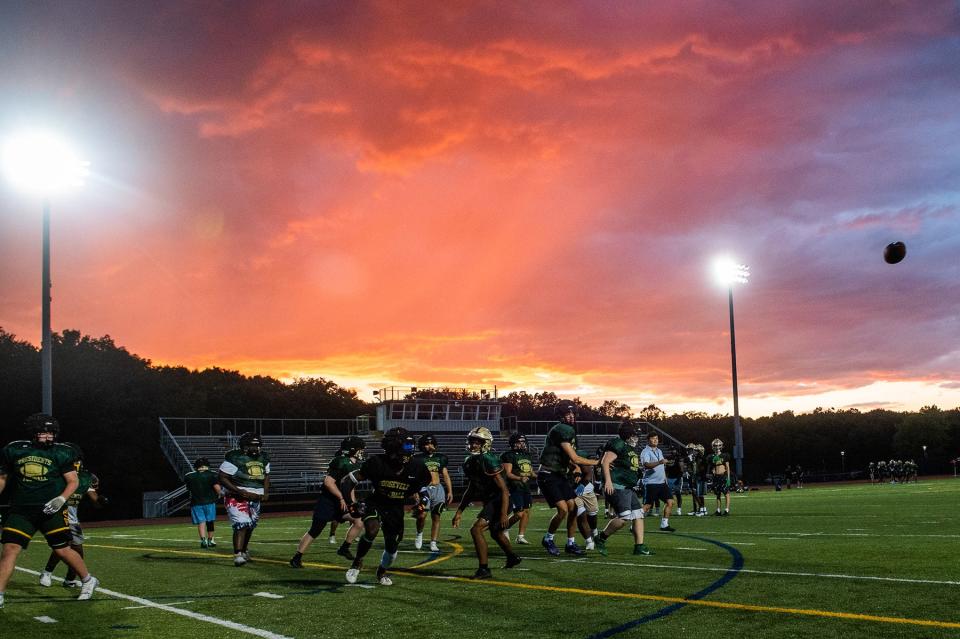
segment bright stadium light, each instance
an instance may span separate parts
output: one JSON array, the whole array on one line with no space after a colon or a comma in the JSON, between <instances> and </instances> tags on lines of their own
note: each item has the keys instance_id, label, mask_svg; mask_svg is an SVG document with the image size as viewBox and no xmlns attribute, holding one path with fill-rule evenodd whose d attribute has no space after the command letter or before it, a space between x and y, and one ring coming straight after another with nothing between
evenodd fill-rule
<instances>
[{"instance_id":1,"label":"bright stadium light","mask_svg":"<svg viewBox=\"0 0 960 639\"><path fill-rule=\"evenodd\" d=\"M734 456L736 467L736 473L739 480L742 476L743 442L738 399L738 385L733 298L733 284L747 284L750 274L748 266L739 263L728 257L716 257L712 264L712 269L715 280L728 289L730 331L731 341L732 383L734 415L734 427L735 433Z\"/></svg>"},{"instance_id":2,"label":"bright stadium light","mask_svg":"<svg viewBox=\"0 0 960 639\"><path fill-rule=\"evenodd\" d=\"M82 186L89 171L89 163L82 160L67 141L51 132L43 130L27 130L15 134L7 140L3 147L2 160L3 171L12 185L22 191L47 197L70 186Z\"/></svg>"},{"instance_id":3,"label":"bright stadium light","mask_svg":"<svg viewBox=\"0 0 960 639\"><path fill-rule=\"evenodd\" d=\"M70 187L82 186L89 170L89 163L82 160L69 143L50 131L36 129L22 131L11 136L3 145L0 155L0 165L9 182L16 188L29 194L40 196L43 200L42 267L42 333L41 356L42 384L42 411L52 416L52 336L50 307L51 301L50 252L50 197Z\"/></svg>"}]
</instances>

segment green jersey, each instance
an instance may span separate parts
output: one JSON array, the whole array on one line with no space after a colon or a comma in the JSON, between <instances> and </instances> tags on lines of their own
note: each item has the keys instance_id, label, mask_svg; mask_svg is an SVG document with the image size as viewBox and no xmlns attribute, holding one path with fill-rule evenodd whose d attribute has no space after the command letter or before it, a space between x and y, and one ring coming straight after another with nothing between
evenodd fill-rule
<instances>
[{"instance_id":1,"label":"green jersey","mask_svg":"<svg viewBox=\"0 0 960 639\"><path fill-rule=\"evenodd\" d=\"M503 453L500 457L500 462L503 464L508 463L512 465L511 474L529 478L533 471L533 467L531 457L528 452L520 452L511 450ZM521 490L519 491L531 492L528 483L528 479L521 481L507 479L508 487L510 491Z\"/></svg>"},{"instance_id":2,"label":"green jersey","mask_svg":"<svg viewBox=\"0 0 960 639\"><path fill-rule=\"evenodd\" d=\"M501 494L494 477L502 472L502 467L496 453L490 452L469 455L464 459L463 468L465 477L469 480L473 498L486 502L497 497Z\"/></svg>"},{"instance_id":3,"label":"green jersey","mask_svg":"<svg viewBox=\"0 0 960 639\"><path fill-rule=\"evenodd\" d=\"M611 452L617 456L610 464L610 478L613 485L628 488L638 485L639 477L639 469L640 465L639 456L635 448L631 447L621 437L613 437L604 445L604 452Z\"/></svg>"},{"instance_id":4,"label":"green jersey","mask_svg":"<svg viewBox=\"0 0 960 639\"><path fill-rule=\"evenodd\" d=\"M0 451L0 473L7 475L7 491L12 506L41 506L50 500L61 495L67 486L63 474L77 470L74 465L77 459L77 453L73 447L58 442L46 447L40 447L30 440L13 441Z\"/></svg>"},{"instance_id":5,"label":"green jersey","mask_svg":"<svg viewBox=\"0 0 960 639\"><path fill-rule=\"evenodd\" d=\"M250 492L261 495L264 491L264 481L270 470L269 455L262 450L256 457L249 456L239 449L234 449L227 452L224 460L219 469L223 473L230 476L236 486Z\"/></svg>"},{"instance_id":6,"label":"green jersey","mask_svg":"<svg viewBox=\"0 0 960 639\"><path fill-rule=\"evenodd\" d=\"M545 438L544 446L540 455L540 462L543 469L559 475L567 475L569 471L570 458L560 445L568 442L575 450L577 446L576 431L572 426L562 422L558 422L550 429Z\"/></svg>"},{"instance_id":7,"label":"green jersey","mask_svg":"<svg viewBox=\"0 0 960 639\"><path fill-rule=\"evenodd\" d=\"M332 477L339 486L340 481L349 474L360 467L360 463L354 461L346 454L337 453L332 459L328 467L327 476ZM330 497L334 497L325 484L322 489L323 493Z\"/></svg>"},{"instance_id":8,"label":"green jersey","mask_svg":"<svg viewBox=\"0 0 960 639\"><path fill-rule=\"evenodd\" d=\"M442 470L448 467L448 457L440 452L435 452L431 454L421 453L413 456L424 464L431 473L433 479L435 475L438 483L442 475Z\"/></svg>"},{"instance_id":9,"label":"green jersey","mask_svg":"<svg viewBox=\"0 0 960 639\"><path fill-rule=\"evenodd\" d=\"M218 496L214 486L219 482L217 473L208 469L203 470L198 470L187 473L183 478L186 488L190 495L190 500L191 506L206 505L216 503Z\"/></svg>"},{"instance_id":10,"label":"green jersey","mask_svg":"<svg viewBox=\"0 0 960 639\"><path fill-rule=\"evenodd\" d=\"M79 485L76 491L68 499L67 504L74 508L78 507L80 503L87 493L92 490L93 480L93 474L85 469L81 469L78 473Z\"/></svg>"}]
</instances>

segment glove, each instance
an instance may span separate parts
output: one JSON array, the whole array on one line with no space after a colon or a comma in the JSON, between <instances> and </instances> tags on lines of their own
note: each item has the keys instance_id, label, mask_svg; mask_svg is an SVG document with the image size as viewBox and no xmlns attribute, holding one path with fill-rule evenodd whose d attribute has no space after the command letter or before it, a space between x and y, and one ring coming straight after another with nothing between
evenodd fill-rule
<instances>
[{"instance_id":1,"label":"glove","mask_svg":"<svg viewBox=\"0 0 960 639\"><path fill-rule=\"evenodd\" d=\"M363 518L366 514L367 509L365 502L359 501L361 502L355 502L348 505L348 510L352 518Z\"/></svg>"},{"instance_id":2,"label":"glove","mask_svg":"<svg viewBox=\"0 0 960 639\"><path fill-rule=\"evenodd\" d=\"M51 515L61 510L66 502L66 498L62 496L58 496L48 501L44 506L43 511L44 514Z\"/></svg>"}]
</instances>

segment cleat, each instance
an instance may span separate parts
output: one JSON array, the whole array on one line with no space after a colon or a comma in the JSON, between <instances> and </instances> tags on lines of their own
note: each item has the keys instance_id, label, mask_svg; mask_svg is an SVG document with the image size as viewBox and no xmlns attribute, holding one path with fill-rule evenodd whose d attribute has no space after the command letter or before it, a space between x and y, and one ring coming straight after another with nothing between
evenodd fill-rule
<instances>
[{"instance_id":1,"label":"cleat","mask_svg":"<svg viewBox=\"0 0 960 639\"><path fill-rule=\"evenodd\" d=\"M722 516L729 516L729 510L725 510L722 514Z\"/></svg>"},{"instance_id":2,"label":"cleat","mask_svg":"<svg viewBox=\"0 0 960 639\"><path fill-rule=\"evenodd\" d=\"M414 543L414 545L415 549L419 550L422 548L423 542L423 537L422 533L418 533L415 538Z\"/></svg>"},{"instance_id":3,"label":"cleat","mask_svg":"<svg viewBox=\"0 0 960 639\"><path fill-rule=\"evenodd\" d=\"M524 535L518 535L517 540L516 538L516 543L522 545L529 545L530 542L526 539Z\"/></svg>"},{"instance_id":4,"label":"cleat","mask_svg":"<svg viewBox=\"0 0 960 639\"><path fill-rule=\"evenodd\" d=\"M576 543L568 543L565 547L565 553L577 556L581 556L584 554L584 550L579 547Z\"/></svg>"},{"instance_id":5,"label":"cleat","mask_svg":"<svg viewBox=\"0 0 960 639\"><path fill-rule=\"evenodd\" d=\"M522 558L516 555L509 555L507 559L505 566L506 569L512 568L520 564L522 560Z\"/></svg>"},{"instance_id":6,"label":"cleat","mask_svg":"<svg viewBox=\"0 0 960 639\"><path fill-rule=\"evenodd\" d=\"M43 587L50 587L52 584L52 573L48 571L42 571L39 578L39 585Z\"/></svg>"},{"instance_id":7,"label":"cleat","mask_svg":"<svg viewBox=\"0 0 960 639\"><path fill-rule=\"evenodd\" d=\"M698 514L699 513L692 511L690 511L686 514L689 516L697 516Z\"/></svg>"},{"instance_id":8,"label":"cleat","mask_svg":"<svg viewBox=\"0 0 960 639\"><path fill-rule=\"evenodd\" d=\"M245 550L245 551L242 552L243 557L247 562L251 561L251 557L249 552Z\"/></svg>"},{"instance_id":9,"label":"cleat","mask_svg":"<svg viewBox=\"0 0 960 639\"><path fill-rule=\"evenodd\" d=\"M100 582L97 578L90 576L90 578L85 582L81 584L80 593L76 600L87 600L91 599L96 589Z\"/></svg>"},{"instance_id":10,"label":"cleat","mask_svg":"<svg viewBox=\"0 0 960 639\"><path fill-rule=\"evenodd\" d=\"M378 582L381 586L393 586L393 581L388 575L384 574L379 577Z\"/></svg>"},{"instance_id":11,"label":"cleat","mask_svg":"<svg viewBox=\"0 0 960 639\"><path fill-rule=\"evenodd\" d=\"M645 544L641 543L634 546L633 555L644 555L646 556L654 554Z\"/></svg>"},{"instance_id":12,"label":"cleat","mask_svg":"<svg viewBox=\"0 0 960 639\"><path fill-rule=\"evenodd\" d=\"M678 517L679 516L682 516L682 509L678 508L676 513Z\"/></svg>"},{"instance_id":13,"label":"cleat","mask_svg":"<svg viewBox=\"0 0 960 639\"><path fill-rule=\"evenodd\" d=\"M435 553L440 552L440 550L437 542L435 541L431 541L430 546L430 552Z\"/></svg>"},{"instance_id":14,"label":"cleat","mask_svg":"<svg viewBox=\"0 0 960 639\"><path fill-rule=\"evenodd\" d=\"M487 579L492 578L492 574L489 568L478 568L473 577L473 579Z\"/></svg>"},{"instance_id":15,"label":"cleat","mask_svg":"<svg viewBox=\"0 0 960 639\"><path fill-rule=\"evenodd\" d=\"M247 563L247 559L245 558L243 553L237 553L234 558L234 567L241 567Z\"/></svg>"},{"instance_id":16,"label":"cleat","mask_svg":"<svg viewBox=\"0 0 960 639\"><path fill-rule=\"evenodd\" d=\"M80 587L81 581L78 579L69 580L65 579L61 585L66 588L71 588Z\"/></svg>"},{"instance_id":17,"label":"cleat","mask_svg":"<svg viewBox=\"0 0 960 639\"><path fill-rule=\"evenodd\" d=\"M330 535L328 541L329 544L337 544L335 535Z\"/></svg>"},{"instance_id":18,"label":"cleat","mask_svg":"<svg viewBox=\"0 0 960 639\"><path fill-rule=\"evenodd\" d=\"M207 544L208 548L213 548L217 546L216 542L212 538L207 540Z\"/></svg>"},{"instance_id":19,"label":"cleat","mask_svg":"<svg viewBox=\"0 0 960 639\"><path fill-rule=\"evenodd\" d=\"M348 560L353 561L355 558L348 545L347 547L341 546L336 552L336 554Z\"/></svg>"},{"instance_id":20,"label":"cleat","mask_svg":"<svg viewBox=\"0 0 960 639\"><path fill-rule=\"evenodd\" d=\"M346 573L346 579L347 583L353 584L357 582L359 576L360 570L359 568L355 568L351 567Z\"/></svg>"},{"instance_id":21,"label":"cleat","mask_svg":"<svg viewBox=\"0 0 960 639\"><path fill-rule=\"evenodd\" d=\"M660 529L661 532L675 532L676 529L671 526L667 525L668 526L661 526Z\"/></svg>"},{"instance_id":22,"label":"cleat","mask_svg":"<svg viewBox=\"0 0 960 639\"><path fill-rule=\"evenodd\" d=\"M548 553L552 556L559 556L560 552L553 540L548 540L545 536L542 541L542 545L547 549Z\"/></svg>"},{"instance_id":23,"label":"cleat","mask_svg":"<svg viewBox=\"0 0 960 639\"><path fill-rule=\"evenodd\" d=\"M714 516L722 516L722 514L720 510L717 510L714 514Z\"/></svg>"},{"instance_id":24,"label":"cleat","mask_svg":"<svg viewBox=\"0 0 960 639\"><path fill-rule=\"evenodd\" d=\"M290 567L297 569L303 568L302 558L296 555L290 559L288 563L289 563Z\"/></svg>"},{"instance_id":25,"label":"cleat","mask_svg":"<svg viewBox=\"0 0 960 639\"><path fill-rule=\"evenodd\" d=\"M591 551L595 549L595 541L592 537L586 540L585 548L583 548L587 551Z\"/></svg>"},{"instance_id":26,"label":"cleat","mask_svg":"<svg viewBox=\"0 0 960 639\"><path fill-rule=\"evenodd\" d=\"M604 540L597 539L595 542L595 546L598 553L603 556L608 556L608 551Z\"/></svg>"}]
</instances>

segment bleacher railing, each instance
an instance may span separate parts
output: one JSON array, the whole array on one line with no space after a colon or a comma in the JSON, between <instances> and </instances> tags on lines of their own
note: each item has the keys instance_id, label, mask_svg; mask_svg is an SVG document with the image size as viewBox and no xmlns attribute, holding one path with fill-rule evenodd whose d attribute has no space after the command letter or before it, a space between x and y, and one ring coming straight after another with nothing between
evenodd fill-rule
<instances>
[{"instance_id":1,"label":"bleacher railing","mask_svg":"<svg viewBox=\"0 0 960 639\"><path fill-rule=\"evenodd\" d=\"M356 418L336 419L243 418L206 418L184 417L162 417L160 422L165 424L170 433L176 436L215 436L236 437L245 432L253 432L266 436L290 436L365 435L370 432L370 416L361 416Z\"/></svg>"},{"instance_id":2,"label":"bleacher railing","mask_svg":"<svg viewBox=\"0 0 960 639\"><path fill-rule=\"evenodd\" d=\"M179 445L170 429L161 417L159 421L160 431L160 444L163 454L175 469L178 475L181 480L185 474L193 470L192 462Z\"/></svg>"}]
</instances>

